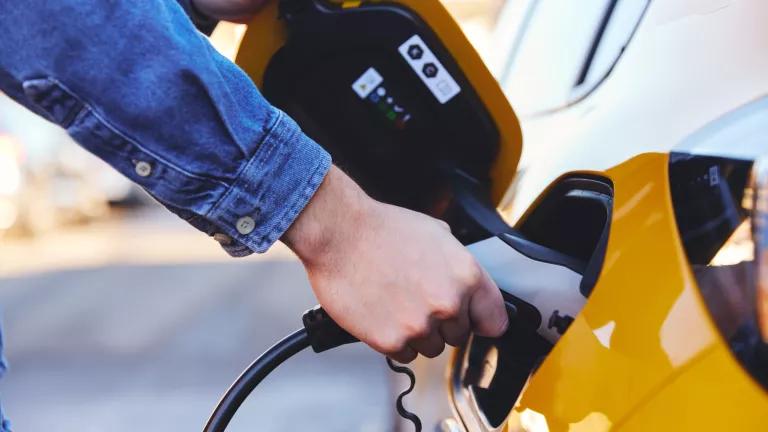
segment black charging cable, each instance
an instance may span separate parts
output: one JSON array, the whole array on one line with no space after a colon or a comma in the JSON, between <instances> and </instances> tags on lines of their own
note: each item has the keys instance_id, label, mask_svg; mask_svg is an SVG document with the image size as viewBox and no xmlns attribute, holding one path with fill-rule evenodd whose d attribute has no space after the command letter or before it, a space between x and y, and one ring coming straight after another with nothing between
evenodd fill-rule
<instances>
[{"instance_id":1,"label":"black charging cable","mask_svg":"<svg viewBox=\"0 0 768 432\"><path fill-rule=\"evenodd\" d=\"M224 432L237 411L245 400L261 382L265 378L280 365L288 359L310 346L317 353L325 351L347 344L359 341L335 323L332 318L319 306L306 312L303 317L304 328L297 330L277 343L260 356L241 374L224 395L207 422L204 432ZM415 376L409 368L395 364L388 358L387 363L393 371L405 374L410 378L410 387L397 397L397 410L400 415L413 423L417 432L421 432L421 421L416 415L406 410L403 405L403 398L414 389L415 381Z\"/></svg>"}]
</instances>

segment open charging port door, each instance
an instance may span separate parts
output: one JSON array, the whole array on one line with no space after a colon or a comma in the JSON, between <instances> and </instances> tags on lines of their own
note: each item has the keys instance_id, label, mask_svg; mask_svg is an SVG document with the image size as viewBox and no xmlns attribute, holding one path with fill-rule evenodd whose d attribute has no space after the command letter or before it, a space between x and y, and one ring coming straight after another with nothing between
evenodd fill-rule
<instances>
[{"instance_id":1,"label":"open charging port door","mask_svg":"<svg viewBox=\"0 0 768 432\"><path fill-rule=\"evenodd\" d=\"M237 57L238 64L247 72L270 102L293 117L306 133L331 153L335 163L353 178L374 198L446 219L456 233L466 232L467 221L455 217L452 178L458 171L472 179L481 198L495 207L513 180L522 148L522 140L519 122L499 86L454 20L438 0L346 1L320 0L272 0L248 27Z\"/></svg>"}]
</instances>

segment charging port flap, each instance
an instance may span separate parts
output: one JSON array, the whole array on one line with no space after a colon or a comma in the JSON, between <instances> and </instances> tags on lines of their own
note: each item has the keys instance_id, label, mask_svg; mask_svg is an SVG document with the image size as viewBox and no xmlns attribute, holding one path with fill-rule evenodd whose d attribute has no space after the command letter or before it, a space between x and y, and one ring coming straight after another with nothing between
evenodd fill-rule
<instances>
[{"instance_id":1,"label":"charging port flap","mask_svg":"<svg viewBox=\"0 0 768 432\"><path fill-rule=\"evenodd\" d=\"M520 124L496 81L439 0L408 0L347 2L327 0L272 0L249 26L237 57L238 64L252 77L269 101L293 117L306 133L331 153L335 163L348 172L372 197L443 218L452 195L450 173L458 169L477 181L496 204L513 180L522 148Z\"/></svg>"}]
</instances>

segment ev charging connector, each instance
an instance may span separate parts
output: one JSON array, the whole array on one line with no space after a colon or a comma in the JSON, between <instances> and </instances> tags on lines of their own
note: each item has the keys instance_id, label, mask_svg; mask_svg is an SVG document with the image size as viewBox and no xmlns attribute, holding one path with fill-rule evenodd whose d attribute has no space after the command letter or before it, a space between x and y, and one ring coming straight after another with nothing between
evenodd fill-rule
<instances>
[{"instance_id":1,"label":"ev charging connector","mask_svg":"<svg viewBox=\"0 0 768 432\"><path fill-rule=\"evenodd\" d=\"M490 275L502 292L510 319L510 325L530 327L552 344L556 342L585 303L585 299L579 288L582 277L580 273L584 266L582 262L561 253L529 241L520 234L510 229L509 231L473 244L468 247L479 263ZM203 432L223 432L238 409L247 397L265 377L286 360L309 346L317 353L358 341L334 322L320 306L304 313L303 327L285 338L265 352L246 369L224 395L209 419ZM416 431L421 431L421 422L415 414L409 412L403 407L402 398L413 389L415 377L408 368L396 365L387 359L389 365L394 371L407 374L411 380L411 386L397 398L397 410L401 416L413 422Z\"/></svg>"},{"instance_id":2,"label":"ev charging connector","mask_svg":"<svg viewBox=\"0 0 768 432\"><path fill-rule=\"evenodd\" d=\"M577 270L578 262L557 252L542 248L538 250L537 259L527 255L523 251L531 253L530 249L517 249L512 245L520 243L521 239L509 234L502 234L471 245L468 248L482 267L486 270L502 292L507 303L512 302L520 310L520 302L530 305L539 315L538 326L534 319L529 324L536 328L537 333L552 344L556 343L587 300L580 291L582 276Z\"/></svg>"}]
</instances>

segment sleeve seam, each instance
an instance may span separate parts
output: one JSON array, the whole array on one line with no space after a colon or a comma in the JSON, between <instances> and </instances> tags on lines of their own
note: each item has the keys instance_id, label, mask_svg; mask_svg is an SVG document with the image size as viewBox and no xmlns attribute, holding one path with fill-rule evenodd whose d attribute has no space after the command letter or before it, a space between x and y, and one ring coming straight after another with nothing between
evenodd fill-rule
<instances>
[{"instance_id":1,"label":"sleeve seam","mask_svg":"<svg viewBox=\"0 0 768 432\"><path fill-rule=\"evenodd\" d=\"M107 120L89 104L86 103L85 106L98 120L114 133L123 139L136 146L138 149L154 158L168 167L188 177L203 181L214 182L226 188L231 187L228 183L219 179L200 175L186 171L175 164L168 161L164 158L159 156L152 151L148 150L137 141L121 131Z\"/></svg>"},{"instance_id":2,"label":"sleeve seam","mask_svg":"<svg viewBox=\"0 0 768 432\"><path fill-rule=\"evenodd\" d=\"M321 170L326 170L329 164L320 161L315 167L311 174L304 184L301 194L301 199L295 200L291 207L285 211L284 216L280 218L281 222L273 231L260 235L256 242L259 248L278 240L280 238L271 238L274 233L279 232L281 236L293 223L312 198L321 184L325 176L319 175Z\"/></svg>"},{"instance_id":3,"label":"sleeve seam","mask_svg":"<svg viewBox=\"0 0 768 432\"><path fill-rule=\"evenodd\" d=\"M277 146L270 146L266 151L266 153L262 154L264 143L270 140L282 141L283 135L277 128L283 120L283 113L279 110L275 110L277 117L256 148L256 150L249 160L242 164L231 184L227 186L227 190L218 198L204 217L208 218L218 210L222 202L225 202L230 195L235 192L235 186L245 173L249 171L251 167L258 163L260 158L267 160L275 150ZM266 177L270 173L265 173Z\"/></svg>"},{"instance_id":4,"label":"sleeve seam","mask_svg":"<svg viewBox=\"0 0 768 432\"><path fill-rule=\"evenodd\" d=\"M216 183L226 188L231 187L228 183L219 179L189 172L151 151L142 145L135 139L123 132L98 111L95 104L85 100L75 93L65 84L55 77L49 76L41 79L49 80L53 85L58 87L70 97L79 102L82 106L77 115L73 116L68 125L61 125L66 129L70 128L85 117L90 113L102 124L117 136L171 169L185 176L202 181Z\"/></svg>"},{"instance_id":5,"label":"sleeve seam","mask_svg":"<svg viewBox=\"0 0 768 432\"><path fill-rule=\"evenodd\" d=\"M81 103L83 107L68 126L71 127L84 117L90 112L95 118L107 128L119 137L135 146L143 152L154 158L168 167L186 176L203 181L214 182L226 188L231 187L228 183L215 178L204 176L189 172L170 162L144 147L135 139L120 130L102 115L91 102L84 100L80 97L61 81L54 77L47 77L54 85L58 86L70 96Z\"/></svg>"}]
</instances>

